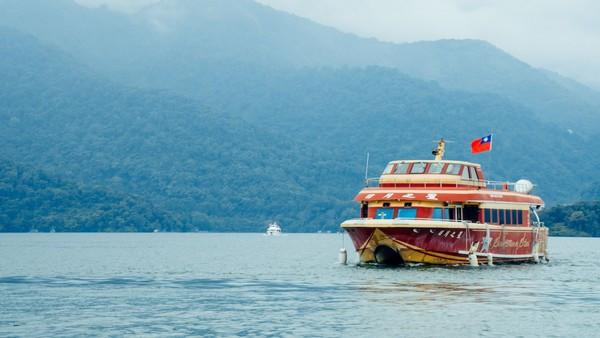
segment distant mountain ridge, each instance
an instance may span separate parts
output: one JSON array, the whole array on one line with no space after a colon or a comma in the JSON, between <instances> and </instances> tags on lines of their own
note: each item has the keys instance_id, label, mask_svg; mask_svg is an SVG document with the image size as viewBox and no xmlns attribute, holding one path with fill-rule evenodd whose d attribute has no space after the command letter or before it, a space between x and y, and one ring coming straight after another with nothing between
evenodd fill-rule
<instances>
[{"instance_id":1,"label":"distant mountain ridge","mask_svg":"<svg viewBox=\"0 0 600 338\"><path fill-rule=\"evenodd\" d=\"M34 34L43 40L56 44L93 68L125 83L178 91L174 83L188 82L187 73L194 73L197 63L224 62L264 66L297 67L343 66L356 67L375 65L394 68L416 78L435 81L447 88L496 94L510 99L527 107L539 117L579 133L594 134L596 129L589 127L600 123L600 95L582 85L566 86L545 71L533 68L486 42L475 40L447 40L396 44L361 38L246 0L164 0L148 7L133 16L102 9L86 9L68 0L49 1L39 0L2 0L1 5L0 23ZM580 95L583 87L587 94Z\"/></svg>"}]
</instances>

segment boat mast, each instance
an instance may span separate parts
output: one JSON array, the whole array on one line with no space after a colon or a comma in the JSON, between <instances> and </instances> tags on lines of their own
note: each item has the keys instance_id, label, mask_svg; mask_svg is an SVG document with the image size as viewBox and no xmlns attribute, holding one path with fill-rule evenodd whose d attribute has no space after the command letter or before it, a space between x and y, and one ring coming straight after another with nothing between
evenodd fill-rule
<instances>
[{"instance_id":1,"label":"boat mast","mask_svg":"<svg viewBox=\"0 0 600 338\"><path fill-rule=\"evenodd\" d=\"M365 174L365 186L368 186L368 178L369 160L369 152L367 152L366 157Z\"/></svg>"},{"instance_id":2,"label":"boat mast","mask_svg":"<svg viewBox=\"0 0 600 338\"><path fill-rule=\"evenodd\" d=\"M437 161L441 161L443 158L445 150L445 142L443 138L441 138L440 141L439 141L436 149L432 151L432 153L435 157L436 162Z\"/></svg>"}]
</instances>

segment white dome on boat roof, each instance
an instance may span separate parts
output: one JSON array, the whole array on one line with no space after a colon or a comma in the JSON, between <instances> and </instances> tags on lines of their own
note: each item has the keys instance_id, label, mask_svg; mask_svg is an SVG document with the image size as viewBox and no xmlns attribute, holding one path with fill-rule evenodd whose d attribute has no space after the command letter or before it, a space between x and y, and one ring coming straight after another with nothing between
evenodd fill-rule
<instances>
[{"instance_id":1,"label":"white dome on boat roof","mask_svg":"<svg viewBox=\"0 0 600 338\"><path fill-rule=\"evenodd\" d=\"M529 193L533 190L534 186L532 182L528 180L524 179L519 179L515 184L515 188L514 186L515 192L528 194Z\"/></svg>"}]
</instances>

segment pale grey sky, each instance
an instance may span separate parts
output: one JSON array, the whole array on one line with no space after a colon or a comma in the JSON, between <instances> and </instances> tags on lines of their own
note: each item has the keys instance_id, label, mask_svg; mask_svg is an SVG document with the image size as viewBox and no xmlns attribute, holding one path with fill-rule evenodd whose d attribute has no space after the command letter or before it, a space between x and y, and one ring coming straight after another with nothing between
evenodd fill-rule
<instances>
[{"instance_id":1,"label":"pale grey sky","mask_svg":"<svg viewBox=\"0 0 600 338\"><path fill-rule=\"evenodd\" d=\"M391 42L405 42L451 38L470 38L486 40L535 67L542 67L570 77L600 89L600 1L594 0L394 0L257 0L263 4L298 15L343 31ZM76 0L89 5L106 4L115 9L132 12L145 5L160 0Z\"/></svg>"}]
</instances>

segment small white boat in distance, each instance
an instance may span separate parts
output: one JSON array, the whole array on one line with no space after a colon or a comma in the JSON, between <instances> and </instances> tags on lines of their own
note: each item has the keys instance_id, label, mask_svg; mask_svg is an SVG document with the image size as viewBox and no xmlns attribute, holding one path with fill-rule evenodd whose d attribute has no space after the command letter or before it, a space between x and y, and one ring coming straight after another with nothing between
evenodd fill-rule
<instances>
[{"instance_id":1,"label":"small white boat in distance","mask_svg":"<svg viewBox=\"0 0 600 338\"><path fill-rule=\"evenodd\" d=\"M276 223L278 222L274 222L269 224L266 233L266 235L271 236L277 236L281 234L281 227Z\"/></svg>"}]
</instances>

